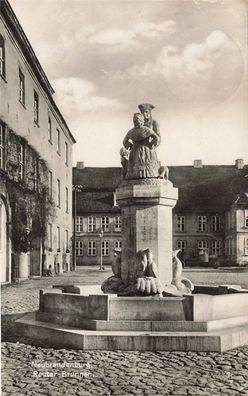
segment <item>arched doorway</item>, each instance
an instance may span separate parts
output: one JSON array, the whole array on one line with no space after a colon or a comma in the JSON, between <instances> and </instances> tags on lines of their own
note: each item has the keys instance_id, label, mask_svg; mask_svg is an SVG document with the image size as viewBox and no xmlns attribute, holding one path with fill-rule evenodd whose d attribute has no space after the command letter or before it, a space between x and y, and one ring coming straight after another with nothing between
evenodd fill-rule
<instances>
[{"instance_id":1,"label":"arched doorway","mask_svg":"<svg viewBox=\"0 0 248 396\"><path fill-rule=\"evenodd\" d=\"M1 282L3 283L9 281L8 266L8 250L7 229L7 213L5 204L2 198L0 196L0 257L1 277Z\"/></svg>"}]
</instances>

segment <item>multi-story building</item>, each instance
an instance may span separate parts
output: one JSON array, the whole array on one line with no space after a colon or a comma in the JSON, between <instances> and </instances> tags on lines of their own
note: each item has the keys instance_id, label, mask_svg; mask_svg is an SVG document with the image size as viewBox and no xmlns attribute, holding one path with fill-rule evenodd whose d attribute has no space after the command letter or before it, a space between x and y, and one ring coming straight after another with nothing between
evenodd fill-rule
<instances>
[{"instance_id":1,"label":"multi-story building","mask_svg":"<svg viewBox=\"0 0 248 396\"><path fill-rule=\"evenodd\" d=\"M103 265L111 264L114 256L114 249L121 249L121 219L120 208L116 205L115 196L115 190L121 179L122 168L104 168L84 167L83 163L79 162L76 168L73 168L73 185L82 185L82 191L77 193L76 210L76 261L78 265L87 265L96 264L100 265L101 257Z\"/></svg>"},{"instance_id":2,"label":"multi-story building","mask_svg":"<svg viewBox=\"0 0 248 396\"><path fill-rule=\"evenodd\" d=\"M244 160L236 160L235 165L207 166L202 165L201 161L194 161L194 166L180 166L170 167L170 179L179 190L179 197L178 202L173 211L173 248L183 250L183 259L189 264L194 265L207 263L240 264L243 262L248 261L248 257L245 253L243 238L247 237L245 226L245 212L248 208L248 200L245 194L248 189L248 181L246 177L248 173L248 166L244 164ZM235 221L236 218L242 219L243 223Z\"/></svg>"},{"instance_id":3,"label":"multi-story building","mask_svg":"<svg viewBox=\"0 0 248 396\"><path fill-rule=\"evenodd\" d=\"M31 197L33 192L33 205L35 205L35 194L47 191L47 196L41 211L44 210L43 223L46 222L43 238L33 238L33 245L28 255L26 274L35 276L41 274L43 259L43 269L50 265L57 271L62 272L63 268L68 270L70 265L69 247L72 231L72 204L71 200L72 180L72 146L75 141L66 123L53 98L54 91L10 5L7 0L1 0L0 19L0 88L1 92L0 119L0 207L1 219L0 257L2 272L2 282L10 282L11 274L11 261L16 263L15 259L11 260L11 253L18 253L11 237L15 234L18 219L16 215L18 206L17 200L11 203L10 185L19 191L17 198L27 194ZM23 220L23 226L34 233L35 221L27 215ZM18 259L16 268L12 268L13 277L18 277ZM50 203L50 210L50 216L47 207Z\"/></svg>"},{"instance_id":4,"label":"multi-story building","mask_svg":"<svg viewBox=\"0 0 248 396\"><path fill-rule=\"evenodd\" d=\"M182 253L182 260L188 265L217 265L222 264L227 265L248 263L248 167L243 160L237 160L234 166L228 165L219 166L205 165L199 160L194 162L194 166L169 166L169 178L175 187L179 188L179 198L177 204L173 210L173 249L180 249ZM115 201L115 190L121 180L121 168L85 168L79 162L77 168L73 168L73 183L82 185L83 190L78 195L76 209L77 214L76 221L76 242L77 264L99 264L101 249L103 255L104 263L108 264L112 262L114 248L121 247L121 233L115 229L117 222L121 225L121 213ZM105 230L106 222L108 222L108 230L100 237L101 229Z\"/></svg>"}]
</instances>

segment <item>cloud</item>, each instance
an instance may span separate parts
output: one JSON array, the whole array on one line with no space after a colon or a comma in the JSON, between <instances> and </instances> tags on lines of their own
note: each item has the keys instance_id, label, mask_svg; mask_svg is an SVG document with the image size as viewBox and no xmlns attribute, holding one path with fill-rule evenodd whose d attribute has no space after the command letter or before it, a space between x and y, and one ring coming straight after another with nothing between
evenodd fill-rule
<instances>
[{"instance_id":1,"label":"cloud","mask_svg":"<svg viewBox=\"0 0 248 396\"><path fill-rule=\"evenodd\" d=\"M225 2L222 0L193 0L195 4L206 3L214 4L215 3L219 3L223 4Z\"/></svg>"},{"instance_id":2,"label":"cloud","mask_svg":"<svg viewBox=\"0 0 248 396\"><path fill-rule=\"evenodd\" d=\"M192 43L187 45L181 50L175 46L164 46L153 63L149 62L142 65L135 65L128 70L128 75L139 77L137 76L143 77L147 76L154 77L162 76L165 80L177 78L181 80L200 79L206 80L209 76L221 51L228 46L230 40L224 32L217 30L211 33L205 40L204 42L198 43Z\"/></svg>"},{"instance_id":3,"label":"cloud","mask_svg":"<svg viewBox=\"0 0 248 396\"><path fill-rule=\"evenodd\" d=\"M111 50L120 51L131 49L134 47L140 46L145 39L157 39L173 33L174 33L175 29L176 22L171 20L167 20L169 21L164 21L158 24L150 23L141 23L137 24L131 29L107 29L96 32L89 37L89 43L94 44L102 45L107 47Z\"/></svg>"},{"instance_id":4,"label":"cloud","mask_svg":"<svg viewBox=\"0 0 248 396\"><path fill-rule=\"evenodd\" d=\"M168 21L164 21L159 24L149 23L141 23L134 26L133 30L137 36L137 37L148 38L157 38L164 35L165 34L170 34L175 32L175 30L176 22L172 20L166 20Z\"/></svg>"},{"instance_id":5,"label":"cloud","mask_svg":"<svg viewBox=\"0 0 248 396\"><path fill-rule=\"evenodd\" d=\"M85 111L89 111L103 109L110 109L117 110L125 108L125 105L118 100L96 95L96 88L94 84L90 81L79 78L73 77L67 78L62 78L54 80L51 83L55 90L55 98L61 109L67 116L72 114L76 114Z\"/></svg>"},{"instance_id":6,"label":"cloud","mask_svg":"<svg viewBox=\"0 0 248 396\"><path fill-rule=\"evenodd\" d=\"M109 30L104 30L97 33L90 37L89 41L90 43L108 45L129 45L133 43L134 43L135 34L134 32L130 30L112 29L107 29Z\"/></svg>"}]
</instances>

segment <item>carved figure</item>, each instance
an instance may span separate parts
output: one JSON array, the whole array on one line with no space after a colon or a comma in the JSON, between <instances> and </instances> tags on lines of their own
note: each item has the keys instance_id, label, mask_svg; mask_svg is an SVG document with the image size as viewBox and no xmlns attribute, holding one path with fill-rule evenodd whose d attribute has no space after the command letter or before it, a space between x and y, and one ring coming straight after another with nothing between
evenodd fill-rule
<instances>
[{"instance_id":1,"label":"carved figure","mask_svg":"<svg viewBox=\"0 0 248 396\"><path fill-rule=\"evenodd\" d=\"M144 117L139 113L135 113L133 119L134 123L134 127L128 132L123 141L124 148L130 151L129 160L127 166L127 172L125 178L128 179L153 178L159 177L159 171L160 165L158 161L156 152L155 147L157 146L160 139L158 135L151 129L145 126L144 125Z\"/></svg>"},{"instance_id":2,"label":"carved figure","mask_svg":"<svg viewBox=\"0 0 248 396\"><path fill-rule=\"evenodd\" d=\"M180 251L181 250L176 250L172 252L173 258L172 266L173 274L173 278L171 284L175 286L176 287L178 291L183 292L183 294L191 294L191 293L194 289L192 282L188 279L182 276L182 272L183 266L177 255Z\"/></svg>"},{"instance_id":3,"label":"carved figure","mask_svg":"<svg viewBox=\"0 0 248 396\"><path fill-rule=\"evenodd\" d=\"M123 146L120 151L121 161L123 176L125 178L127 171L128 164L130 152L131 151L125 148Z\"/></svg>"},{"instance_id":4,"label":"carved figure","mask_svg":"<svg viewBox=\"0 0 248 396\"><path fill-rule=\"evenodd\" d=\"M152 117L152 111L155 107L155 106L149 103L139 104L138 107L139 109L144 118L144 125L150 128L151 129L160 137L159 125L158 125L157 121L153 120ZM159 145L160 143L160 138L158 144Z\"/></svg>"},{"instance_id":5,"label":"carved figure","mask_svg":"<svg viewBox=\"0 0 248 396\"><path fill-rule=\"evenodd\" d=\"M119 278L121 277L121 250L119 249L114 249L114 253L115 259L112 263L112 271L114 275L115 276Z\"/></svg>"},{"instance_id":6,"label":"carved figure","mask_svg":"<svg viewBox=\"0 0 248 396\"><path fill-rule=\"evenodd\" d=\"M169 168L166 166L161 166L159 169L159 178L167 180L169 180Z\"/></svg>"},{"instance_id":7,"label":"carved figure","mask_svg":"<svg viewBox=\"0 0 248 396\"><path fill-rule=\"evenodd\" d=\"M142 293L146 293L147 295L161 293L161 287L158 278L158 271L157 266L153 258L152 251L148 248L145 250L137 252L137 291Z\"/></svg>"}]
</instances>

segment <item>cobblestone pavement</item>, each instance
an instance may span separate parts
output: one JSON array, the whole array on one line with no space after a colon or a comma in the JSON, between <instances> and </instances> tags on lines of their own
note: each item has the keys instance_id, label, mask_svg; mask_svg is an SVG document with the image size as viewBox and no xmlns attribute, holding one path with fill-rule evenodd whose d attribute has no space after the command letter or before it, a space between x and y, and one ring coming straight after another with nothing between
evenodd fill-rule
<instances>
[{"instance_id":1,"label":"cobblestone pavement","mask_svg":"<svg viewBox=\"0 0 248 396\"><path fill-rule=\"evenodd\" d=\"M21 284L2 287L2 395L28 395L41 396L76 395L80 396L113 395L125 396L132 395L182 395L209 395L213 396L224 395L248 395L248 347L239 348L222 354L213 353L153 352L123 352L119 351L111 352L106 351L90 352L50 348L48 339L47 345L19 336L13 321L25 312L30 312L38 309L38 296L40 288L63 283L97 284L110 275L109 269L102 273L95 269L83 268L74 273L52 278L44 278L37 280L30 280ZM207 271L201 272L193 270L195 279L199 276L201 283L232 283L248 286L248 273L238 274L217 274ZM187 271L187 278L192 274Z\"/></svg>"}]
</instances>

